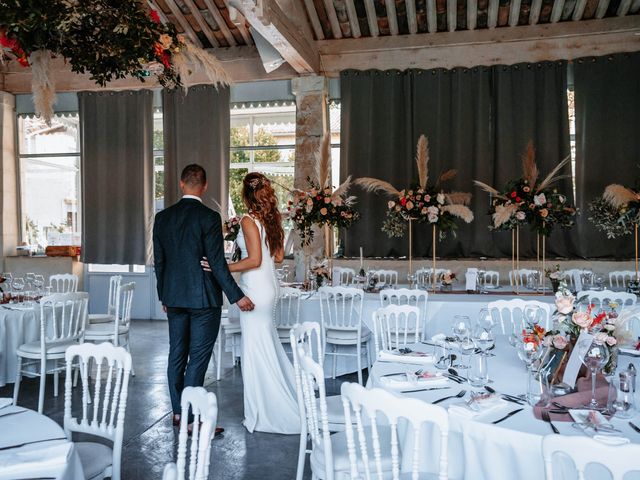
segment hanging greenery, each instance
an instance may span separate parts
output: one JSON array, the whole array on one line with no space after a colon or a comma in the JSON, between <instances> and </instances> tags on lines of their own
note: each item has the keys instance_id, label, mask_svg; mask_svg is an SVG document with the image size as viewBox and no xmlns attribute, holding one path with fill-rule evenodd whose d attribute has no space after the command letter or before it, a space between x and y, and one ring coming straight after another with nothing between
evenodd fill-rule
<instances>
[{"instance_id":1,"label":"hanging greenery","mask_svg":"<svg viewBox=\"0 0 640 480\"><path fill-rule=\"evenodd\" d=\"M48 122L52 116L55 86L51 74L51 58L62 57L75 73L88 73L93 81L102 86L115 79L133 77L143 81L153 75L166 88L187 87L193 68L201 68L212 84L221 85L230 83L230 79L215 57L194 45L176 31L172 24L163 24L157 12L146 8L142 2L114 0L0 0L0 60L15 59L22 65L33 69L33 90L37 112Z\"/></svg>"},{"instance_id":2,"label":"hanging greenery","mask_svg":"<svg viewBox=\"0 0 640 480\"><path fill-rule=\"evenodd\" d=\"M607 237L611 239L634 233L634 226L640 224L640 188L638 188L640 181L638 181L634 189L628 188L618 184L612 184L607 186L602 196L596 198L589 205L590 214L589 219L597 229L606 233Z\"/></svg>"}]
</instances>

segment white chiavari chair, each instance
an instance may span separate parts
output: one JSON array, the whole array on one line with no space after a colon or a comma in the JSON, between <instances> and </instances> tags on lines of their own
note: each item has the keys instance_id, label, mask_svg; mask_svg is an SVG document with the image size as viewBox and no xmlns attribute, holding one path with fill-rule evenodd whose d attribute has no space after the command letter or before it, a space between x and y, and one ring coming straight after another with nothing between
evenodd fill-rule
<instances>
[{"instance_id":1,"label":"white chiavari chair","mask_svg":"<svg viewBox=\"0 0 640 480\"><path fill-rule=\"evenodd\" d=\"M635 278L635 271L613 271L609 273L609 283L611 288L626 288L629 282Z\"/></svg>"},{"instance_id":2,"label":"white chiavari chair","mask_svg":"<svg viewBox=\"0 0 640 480\"><path fill-rule=\"evenodd\" d=\"M588 302L600 307L611 302L614 302L618 304L620 308L625 308L636 305L637 300L637 296L632 293L607 290L598 291L594 290L579 291L576 296L578 300L586 298Z\"/></svg>"},{"instance_id":3,"label":"white chiavari chair","mask_svg":"<svg viewBox=\"0 0 640 480\"><path fill-rule=\"evenodd\" d=\"M170 463L165 466L163 480L184 480L188 478L192 480L206 480L209 474L211 450L211 442L214 437L218 413L218 407L216 395L212 392L208 392L202 387L184 387L181 398L181 411L187 412L191 409L193 417L193 427L189 454L188 475L186 475L187 465L188 423L188 415L181 416L177 464Z\"/></svg>"},{"instance_id":4,"label":"white chiavari chair","mask_svg":"<svg viewBox=\"0 0 640 480\"><path fill-rule=\"evenodd\" d=\"M390 305L378 309L373 313L375 346L376 356L383 350L391 350L404 347L408 344L412 344L417 343L420 339L420 310L418 307L409 305Z\"/></svg>"},{"instance_id":5,"label":"white chiavari chair","mask_svg":"<svg viewBox=\"0 0 640 480\"><path fill-rule=\"evenodd\" d=\"M40 368L37 374L40 378L38 409L39 414L43 412L46 376L48 372L54 374L54 396L58 397L58 384L59 372L62 367L58 367L58 360L65 359L65 350L69 347L83 342L86 325L89 294L84 292L77 292L73 293L61 293L43 297L40 301L40 340L23 344L17 350L16 381L14 387L13 403L17 405L22 374L34 375L23 368L39 363ZM54 368L47 371L47 361L54 361Z\"/></svg>"},{"instance_id":6,"label":"white chiavari chair","mask_svg":"<svg viewBox=\"0 0 640 480\"><path fill-rule=\"evenodd\" d=\"M498 271L487 270L484 274L484 281L485 286L489 285L490 286L496 287L496 288L500 286L500 275Z\"/></svg>"},{"instance_id":7,"label":"white chiavari chair","mask_svg":"<svg viewBox=\"0 0 640 480\"><path fill-rule=\"evenodd\" d=\"M428 294L428 292L424 290L403 288L398 288L394 289L385 289L380 291L380 296L381 306L384 307L392 304L399 305L410 305L417 306L420 310L420 328L423 334L423 340L426 339L427 331Z\"/></svg>"},{"instance_id":8,"label":"white chiavari chair","mask_svg":"<svg viewBox=\"0 0 640 480\"><path fill-rule=\"evenodd\" d=\"M527 306L538 307L544 312L544 319L539 325L548 330L551 326L551 323L554 305L534 300L512 299L514 300L499 300L488 303L487 308L494 319L497 318L500 324L502 334L508 335L515 332L520 333L525 326L524 315L524 311Z\"/></svg>"},{"instance_id":9,"label":"white chiavari chair","mask_svg":"<svg viewBox=\"0 0 640 480\"><path fill-rule=\"evenodd\" d=\"M106 342L98 345L92 344L75 345L68 348L65 355L66 365L64 428L67 439L72 440L73 433L87 434L107 440L112 443L112 447L97 442L76 442L75 445L83 467L85 477L89 479L103 479L109 477L113 480L120 480L121 460L125 415L131 367L131 355L122 347L116 347ZM79 365L82 388L82 409L72 409L72 366L75 362ZM90 377L94 379L93 390L93 398L91 398L89 368L92 363L97 371ZM73 416L72 411L82 412L80 416Z\"/></svg>"},{"instance_id":10,"label":"white chiavari chair","mask_svg":"<svg viewBox=\"0 0 640 480\"><path fill-rule=\"evenodd\" d=\"M421 268L416 271L417 284L420 286L429 286L433 284L433 276L434 268ZM440 282L443 274L446 272L446 269L436 268L435 271L436 278L435 279L436 284Z\"/></svg>"},{"instance_id":11,"label":"white chiavari chair","mask_svg":"<svg viewBox=\"0 0 640 480\"><path fill-rule=\"evenodd\" d=\"M332 278L334 286L348 286L353 284L356 275L356 271L352 268L344 267L333 267L333 276Z\"/></svg>"},{"instance_id":12,"label":"white chiavari chair","mask_svg":"<svg viewBox=\"0 0 640 480\"><path fill-rule=\"evenodd\" d=\"M78 276L74 274L58 274L50 276L49 281L49 287L51 287L51 293L66 293L77 292L78 284Z\"/></svg>"},{"instance_id":13,"label":"white chiavari chair","mask_svg":"<svg viewBox=\"0 0 640 480\"><path fill-rule=\"evenodd\" d=\"M623 480L629 472L636 472L635 478L640 470L640 445L633 443L622 445L608 445L588 437L580 436L548 435L543 438L542 445L543 456L545 465L546 480L560 480L568 477L556 474L554 467L561 460L565 471L567 458L571 460L578 475L570 477L582 480L597 477L586 474L591 466L597 465L607 469L609 473L606 478L614 480Z\"/></svg>"},{"instance_id":14,"label":"white chiavari chair","mask_svg":"<svg viewBox=\"0 0 640 480\"><path fill-rule=\"evenodd\" d=\"M107 313L89 314L88 317L88 324L107 323L115 321L115 316L116 304L119 294L119 290L122 280L122 275L115 275L110 277L109 284Z\"/></svg>"},{"instance_id":15,"label":"white chiavari chair","mask_svg":"<svg viewBox=\"0 0 640 480\"><path fill-rule=\"evenodd\" d=\"M369 273L378 277L378 282L384 282L385 285L389 285L395 288L398 282L398 272L394 270L388 270L380 269L378 270L373 270Z\"/></svg>"},{"instance_id":16,"label":"white chiavari chair","mask_svg":"<svg viewBox=\"0 0 640 480\"><path fill-rule=\"evenodd\" d=\"M509 276L510 286L515 287L516 285L516 278L520 287L524 287L528 284L527 279L529 275L539 273L537 270L529 269L520 269L513 271L509 271Z\"/></svg>"},{"instance_id":17,"label":"white chiavari chair","mask_svg":"<svg viewBox=\"0 0 640 480\"><path fill-rule=\"evenodd\" d=\"M371 338L371 331L363 325L362 316L364 293L363 289L348 287L323 287L319 289L321 312L323 344L323 355L331 355L333 359L332 378L336 377L338 356L356 357L359 383L362 383L362 355L366 356L368 369L371 365L368 342ZM356 347L356 354L338 351L342 346L351 347ZM327 345L331 345L331 351L327 351Z\"/></svg>"},{"instance_id":18,"label":"white chiavari chair","mask_svg":"<svg viewBox=\"0 0 640 480\"><path fill-rule=\"evenodd\" d=\"M280 342L284 344L290 342L290 332L292 327L298 323L300 303L300 297L303 292L299 289L288 287L280 287L279 296L276 303L274 319Z\"/></svg>"},{"instance_id":19,"label":"white chiavari chair","mask_svg":"<svg viewBox=\"0 0 640 480\"><path fill-rule=\"evenodd\" d=\"M576 275L579 275L582 280L582 276L589 272L588 270L580 269L570 269L562 271L562 278L573 291L576 287L576 280L575 282Z\"/></svg>"},{"instance_id":20,"label":"white chiavari chair","mask_svg":"<svg viewBox=\"0 0 640 480\"><path fill-rule=\"evenodd\" d=\"M399 398L391 393L382 389L366 389L356 383L343 383L341 389L347 425L346 432L350 479L370 478L398 480L402 478L412 479L427 478L419 470L422 450L426 448L434 448L434 445L421 445L423 427L427 425L433 426L437 436L429 437L430 441L439 443L438 476L430 475L429 479L448 480L448 449L449 423L447 410L437 405L432 405L414 398ZM400 459L401 449L398 444L398 426L400 422L406 422L407 433L401 437L406 439L410 435L413 441L413 447L410 452L403 452ZM409 464L412 472L403 474L400 469ZM334 464L339 465L334 458Z\"/></svg>"},{"instance_id":21,"label":"white chiavari chair","mask_svg":"<svg viewBox=\"0 0 640 480\"><path fill-rule=\"evenodd\" d=\"M116 346L123 346L130 354L130 334L131 316L133 296L135 287L135 282L131 282L118 287L118 296L116 301L114 321L107 323L89 324L86 329L84 338L86 342L99 343L107 341L112 343ZM132 367L132 375L135 376L134 370Z\"/></svg>"}]
</instances>

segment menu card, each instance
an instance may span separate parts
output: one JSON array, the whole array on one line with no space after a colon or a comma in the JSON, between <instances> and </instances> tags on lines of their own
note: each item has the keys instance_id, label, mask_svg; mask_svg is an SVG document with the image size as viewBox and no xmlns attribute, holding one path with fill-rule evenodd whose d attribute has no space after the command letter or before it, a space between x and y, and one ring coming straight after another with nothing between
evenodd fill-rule
<instances>
[{"instance_id":1,"label":"menu card","mask_svg":"<svg viewBox=\"0 0 640 480\"><path fill-rule=\"evenodd\" d=\"M573 388L575 386L579 371L582 365L581 357L583 358L589 349L594 339L593 335L583 331L578 338L567 363L563 377L563 382Z\"/></svg>"}]
</instances>

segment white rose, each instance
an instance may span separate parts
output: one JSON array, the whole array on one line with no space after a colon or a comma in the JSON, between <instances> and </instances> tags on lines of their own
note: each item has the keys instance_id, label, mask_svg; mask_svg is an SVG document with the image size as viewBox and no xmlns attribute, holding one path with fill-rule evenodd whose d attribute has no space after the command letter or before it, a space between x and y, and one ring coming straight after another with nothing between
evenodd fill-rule
<instances>
[{"instance_id":1,"label":"white rose","mask_svg":"<svg viewBox=\"0 0 640 480\"><path fill-rule=\"evenodd\" d=\"M516 219L521 221L525 219L526 218L526 214L522 211L518 211L517 213L516 211Z\"/></svg>"},{"instance_id":2,"label":"white rose","mask_svg":"<svg viewBox=\"0 0 640 480\"><path fill-rule=\"evenodd\" d=\"M534 204L537 206L541 206L545 204L546 204L546 198L544 193L540 193L539 195L534 196Z\"/></svg>"},{"instance_id":3,"label":"white rose","mask_svg":"<svg viewBox=\"0 0 640 480\"><path fill-rule=\"evenodd\" d=\"M607 342L608 338L610 338L608 334L604 332L599 332L595 334L594 339L595 343L602 345L603 344Z\"/></svg>"},{"instance_id":4,"label":"white rose","mask_svg":"<svg viewBox=\"0 0 640 480\"><path fill-rule=\"evenodd\" d=\"M438 193L436 199L438 203L442 205L445 201L445 197L443 193Z\"/></svg>"}]
</instances>

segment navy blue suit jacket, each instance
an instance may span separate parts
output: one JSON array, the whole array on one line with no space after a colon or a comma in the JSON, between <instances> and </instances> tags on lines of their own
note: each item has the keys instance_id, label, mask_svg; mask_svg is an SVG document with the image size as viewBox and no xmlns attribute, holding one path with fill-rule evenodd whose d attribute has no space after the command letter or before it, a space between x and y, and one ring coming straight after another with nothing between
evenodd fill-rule
<instances>
[{"instance_id":1,"label":"navy blue suit jacket","mask_svg":"<svg viewBox=\"0 0 640 480\"><path fill-rule=\"evenodd\" d=\"M176 204L156 214L153 234L155 271L159 298L163 305L169 307L198 309L216 307L221 307L223 303L222 292L225 293L230 303L237 303L244 295L229 271L224 254L221 216L195 199L183 198ZM199 262L205 255L208 259L212 272L203 271Z\"/></svg>"}]
</instances>

